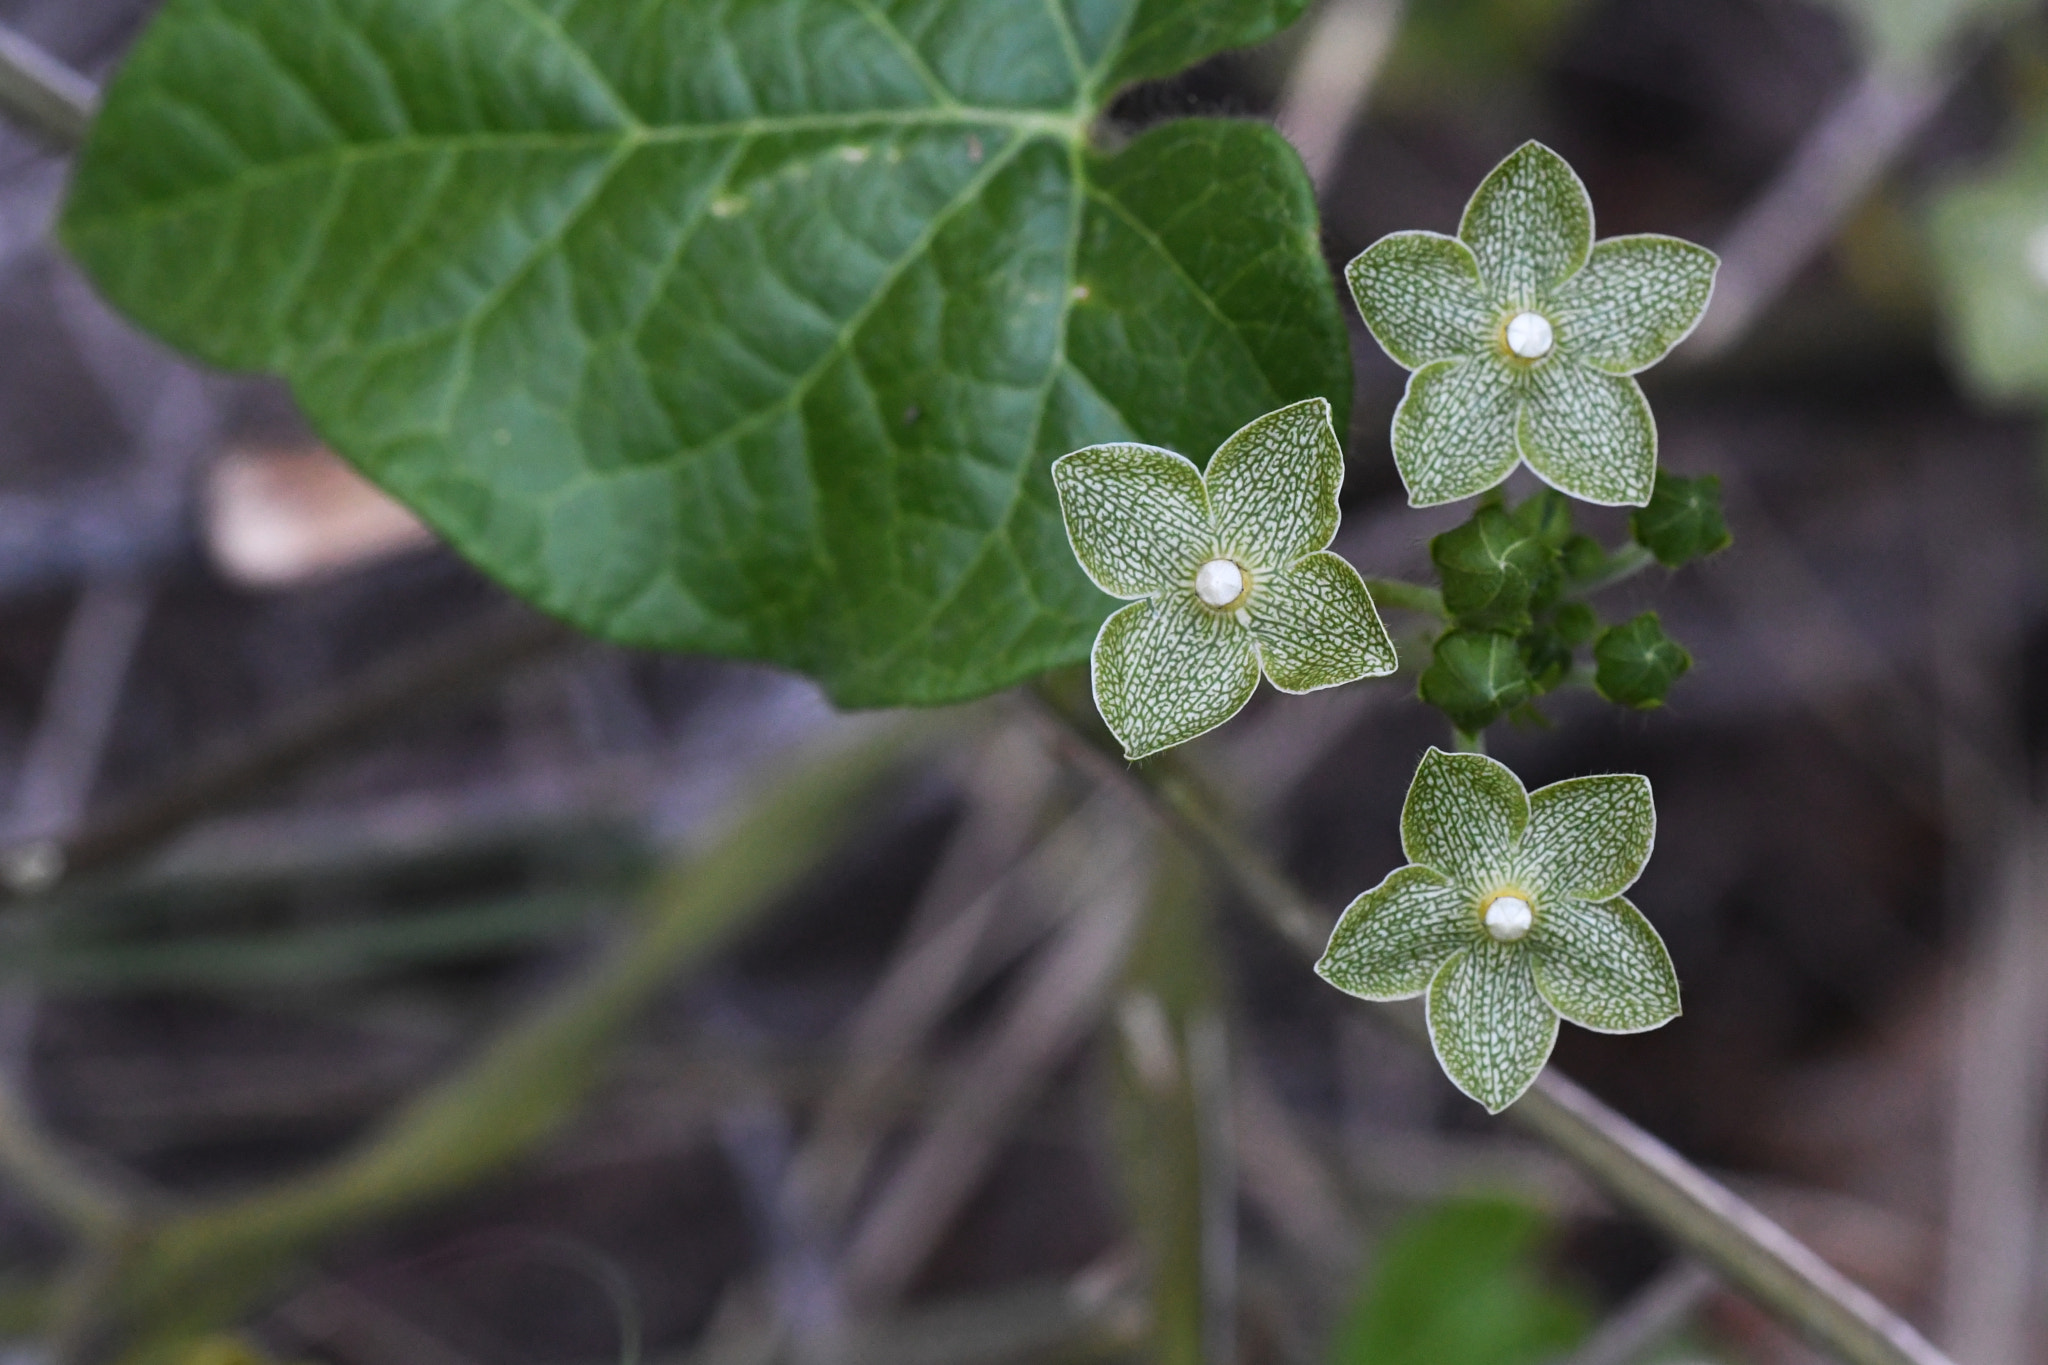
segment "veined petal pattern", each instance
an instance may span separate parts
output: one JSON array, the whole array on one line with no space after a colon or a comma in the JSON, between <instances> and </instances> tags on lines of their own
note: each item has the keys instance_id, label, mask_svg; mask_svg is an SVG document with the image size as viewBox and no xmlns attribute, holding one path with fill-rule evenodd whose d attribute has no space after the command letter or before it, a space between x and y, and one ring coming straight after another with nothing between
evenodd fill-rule
<instances>
[{"instance_id":1,"label":"veined petal pattern","mask_svg":"<svg viewBox=\"0 0 2048 1365\"><path fill-rule=\"evenodd\" d=\"M1657 430L1647 402L1634 378L1605 374L1561 356L1531 372L1530 392L1521 409L1517 435L1521 455L1544 481L1572 497L1598 505L1646 506L1654 489L1657 458Z\"/></svg>"},{"instance_id":2,"label":"veined petal pattern","mask_svg":"<svg viewBox=\"0 0 2048 1365\"><path fill-rule=\"evenodd\" d=\"M1565 896L1601 902L1619 895L1635 882L1652 853L1656 825L1653 796L1648 778L1634 774L1607 774L1566 780L1541 788L1530 795L1530 821L1523 840L1517 869L1526 887L1542 896Z\"/></svg>"},{"instance_id":3,"label":"veined petal pattern","mask_svg":"<svg viewBox=\"0 0 2048 1365\"><path fill-rule=\"evenodd\" d=\"M1522 403L1516 373L1491 356L1436 361L1413 372L1394 418L1392 440L1394 458L1412 506L1425 508L1481 493L1505 479L1521 458L1515 428Z\"/></svg>"},{"instance_id":4,"label":"veined petal pattern","mask_svg":"<svg viewBox=\"0 0 2048 1365\"><path fill-rule=\"evenodd\" d=\"M1470 898L1428 868L1411 865L1396 870L1373 889L1359 896L1343 913L1315 970L1327 981L1350 994L1372 1000L1398 1000L1420 995L1450 955L1476 943L1481 932Z\"/></svg>"},{"instance_id":5,"label":"veined petal pattern","mask_svg":"<svg viewBox=\"0 0 2048 1365\"><path fill-rule=\"evenodd\" d=\"M1432 746L1421 760L1404 805L1401 820L1402 847L1410 861L1433 869L1472 893L1487 890L1512 867L1515 852L1529 821L1529 802L1519 778L1502 764L1481 754L1445 753Z\"/></svg>"},{"instance_id":6,"label":"veined petal pattern","mask_svg":"<svg viewBox=\"0 0 2048 1365\"><path fill-rule=\"evenodd\" d=\"M1528 307L1584 265L1592 245L1594 226L1591 199L1575 171L1556 152L1533 140L1522 145L1491 172L1475 192L1462 217L1458 235L1476 256L1483 282L1494 295Z\"/></svg>"},{"instance_id":7,"label":"veined petal pattern","mask_svg":"<svg viewBox=\"0 0 2048 1365\"><path fill-rule=\"evenodd\" d=\"M1232 618L1203 608L1191 592L1175 590L1124 607L1104 621L1092 653L1093 688L1098 711L1132 760L1191 739L1229 720L1250 699L1260 677L1257 654L1250 632Z\"/></svg>"},{"instance_id":8,"label":"veined petal pattern","mask_svg":"<svg viewBox=\"0 0 2048 1365\"><path fill-rule=\"evenodd\" d=\"M1458 239L1434 232L1408 231L1381 238L1348 264L1345 277L1369 330L1389 356L1411 370L1437 360L1473 354L1485 343L1496 311L1481 288L1478 262L1471 249Z\"/></svg>"},{"instance_id":9,"label":"veined petal pattern","mask_svg":"<svg viewBox=\"0 0 2048 1365\"><path fill-rule=\"evenodd\" d=\"M1676 974L1661 936L1628 899L1618 896L1600 903L1564 898L1544 906L1531 933L1534 982L1544 997L1560 1014L1583 1027L1609 1033L1638 1032L1658 1027L1681 1013L1680 991Z\"/></svg>"},{"instance_id":10,"label":"veined petal pattern","mask_svg":"<svg viewBox=\"0 0 2048 1365\"><path fill-rule=\"evenodd\" d=\"M1455 1085L1494 1114L1518 1099L1536 1079L1554 1047L1560 1015L1536 988L1529 955L1510 945L1484 940L1451 958L1432 979L1427 996L1428 1027L1438 1060Z\"/></svg>"},{"instance_id":11,"label":"veined petal pattern","mask_svg":"<svg viewBox=\"0 0 2048 1365\"><path fill-rule=\"evenodd\" d=\"M1246 555L1260 565L1278 569L1329 544L1339 524L1339 497L1344 473L1343 453L1331 423L1328 401L1318 398L1287 406L1257 419L1230 437L1215 454L1204 477L1222 547Z\"/></svg>"},{"instance_id":12,"label":"veined petal pattern","mask_svg":"<svg viewBox=\"0 0 2048 1365\"><path fill-rule=\"evenodd\" d=\"M1248 610L1265 674L1275 686L1290 693L1304 693L1394 671L1398 665L1395 648L1356 569L1338 555L1326 551L1310 554L1254 591Z\"/></svg>"},{"instance_id":13,"label":"veined petal pattern","mask_svg":"<svg viewBox=\"0 0 2048 1365\"><path fill-rule=\"evenodd\" d=\"M1710 302L1719 260L1713 252L1677 238L1653 234L1609 238L1594 244L1587 265L1556 291L1551 318L1559 330L1560 344L1581 363L1617 376L1633 374L1659 361L1694 329Z\"/></svg>"},{"instance_id":14,"label":"veined petal pattern","mask_svg":"<svg viewBox=\"0 0 2048 1365\"><path fill-rule=\"evenodd\" d=\"M1097 586L1114 597L1138 598L1190 579L1211 541L1209 503L1200 472L1188 460L1173 452L1132 442L1091 446L1055 460L1052 472L1070 542L1080 564Z\"/></svg>"}]
</instances>

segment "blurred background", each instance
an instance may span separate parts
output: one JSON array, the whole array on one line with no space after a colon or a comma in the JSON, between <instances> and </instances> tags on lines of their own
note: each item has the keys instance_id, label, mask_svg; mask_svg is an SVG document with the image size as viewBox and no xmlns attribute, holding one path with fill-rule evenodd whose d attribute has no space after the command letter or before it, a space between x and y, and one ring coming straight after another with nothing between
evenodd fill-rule
<instances>
[{"instance_id":1,"label":"blurred background","mask_svg":"<svg viewBox=\"0 0 2048 1365\"><path fill-rule=\"evenodd\" d=\"M320 448L277 385L190 369L109 315L47 236L69 163L28 136L0 130L0 874L18 898L0 919L0 1362L86 1360L111 1310L134 1332L215 1333L181 1360L430 1365L595 1365L620 1360L978 1365L1135 1360L1353 1365L1808 1361L1818 1358L1505 1122L1491 1120L1203 877L1127 791L1016 696L927 716L836 716L807 682L754 666L633 654L572 638L516 607ZM1603 603L1611 619L1653 606L1698 661L1663 710L1639 715L1559 693L1548 730L1497 728L1493 748L1533 785L1593 770L1650 774L1663 834L1635 898L1667 938L1687 993L1683 1018L1641 1038L1564 1030L1554 1064L1745 1194L1972 1365L2048 1360L2042 1129L2048 1105L2048 829L2034 770L2047 737L2040 410L2048 401L2048 11L2035 3L1893 0L1324 0L1284 38L1123 98L1124 125L1202 113L1278 120L1317 179L1332 269L1388 230L1448 230L1483 173L1530 136L1561 150L1591 188L1601 234L1670 231L1724 252L1720 293L1703 329L1646 380L1670 470L1723 478L1736 546L1698 568L1639 576ZM1261 698L1190 756L1235 803L1229 818L1335 911L1400 861L1395 819L1418 753L1447 735L1404 676L1303 699ZM1462 514L1405 508L1385 438L1404 380L1346 306L1358 373L1341 550L1370 575L1427 578L1427 540ZM0 19L92 81L104 80L153 8L140 0L3 0ZM125 1266L110 1207L178 1220L182 1239L110 1310L102 1291Z\"/></svg>"}]
</instances>

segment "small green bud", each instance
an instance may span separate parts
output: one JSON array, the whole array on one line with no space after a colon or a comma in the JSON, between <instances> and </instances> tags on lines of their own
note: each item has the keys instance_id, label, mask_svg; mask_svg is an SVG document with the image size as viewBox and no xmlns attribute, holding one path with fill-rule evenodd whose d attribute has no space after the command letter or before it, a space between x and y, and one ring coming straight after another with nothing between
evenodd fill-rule
<instances>
[{"instance_id":1,"label":"small green bud","mask_svg":"<svg viewBox=\"0 0 2048 1365\"><path fill-rule=\"evenodd\" d=\"M1638 709L1650 709L1661 705L1671 685L1692 666L1690 654L1665 633L1656 614L1651 611L1603 632L1594 647L1596 666L1595 689L1610 702Z\"/></svg>"},{"instance_id":2,"label":"small green bud","mask_svg":"<svg viewBox=\"0 0 2048 1365\"><path fill-rule=\"evenodd\" d=\"M1587 535L1575 534L1566 541L1561 552L1561 563L1566 577L1574 583L1591 580L1605 572L1609 564L1609 556L1600 542Z\"/></svg>"},{"instance_id":3,"label":"small green bud","mask_svg":"<svg viewBox=\"0 0 2048 1365\"><path fill-rule=\"evenodd\" d=\"M1573 536L1574 530L1570 500L1555 490L1546 488L1531 496L1514 509L1513 519L1520 528L1552 549L1562 549Z\"/></svg>"},{"instance_id":4,"label":"small green bud","mask_svg":"<svg viewBox=\"0 0 2048 1365\"><path fill-rule=\"evenodd\" d=\"M1515 638L1501 633L1453 630L1436 642L1434 661L1421 677L1419 691L1422 700L1444 712L1460 732L1478 733L1502 714L1526 701L1530 694L1530 680Z\"/></svg>"},{"instance_id":5,"label":"small green bud","mask_svg":"<svg viewBox=\"0 0 2048 1365\"><path fill-rule=\"evenodd\" d=\"M1659 472L1650 502L1630 518L1633 538L1652 553L1661 564L1673 568L1720 551L1733 542L1722 512L1720 479L1712 474L1690 479Z\"/></svg>"},{"instance_id":6,"label":"small green bud","mask_svg":"<svg viewBox=\"0 0 2048 1365\"><path fill-rule=\"evenodd\" d=\"M1538 695L1550 692L1560 684L1570 672L1573 661L1572 648L1561 637L1554 625L1540 625L1523 635L1520 641L1521 654L1532 692Z\"/></svg>"},{"instance_id":7,"label":"small green bud","mask_svg":"<svg viewBox=\"0 0 2048 1365\"><path fill-rule=\"evenodd\" d=\"M1599 616L1591 606L1583 602L1566 602L1558 608L1552 619L1552 628L1567 647L1575 648L1590 641L1600 630Z\"/></svg>"},{"instance_id":8,"label":"small green bud","mask_svg":"<svg viewBox=\"0 0 2048 1365\"><path fill-rule=\"evenodd\" d=\"M1497 630L1519 631L1528 625L1533 597L1554 577L1556 551L1519 523L1516 517L1498 506L1481 507L1472 520L1431 540L1431 556L1442 580L1445 608L1463 628L1476 631Z\"/></svg>"}]
</instances>

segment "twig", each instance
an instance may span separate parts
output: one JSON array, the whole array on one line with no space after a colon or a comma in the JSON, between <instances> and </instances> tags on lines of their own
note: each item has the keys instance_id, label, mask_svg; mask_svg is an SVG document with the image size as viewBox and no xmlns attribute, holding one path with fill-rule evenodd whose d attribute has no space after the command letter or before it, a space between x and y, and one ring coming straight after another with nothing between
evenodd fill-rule
<instances>
[{"instance_id":1,"label":"twig","mask_svg":"<svg viewBox=\"0 0 2048 1365\"><path fill-rule=\"evenodd\" d=\"M1349 133L1362 111L1399 27L1405 0L1329 0L1307 30L1298 58L1289 73L1274 123L1299 152L1313 185L1325 187L1338 165Z\"/></svg>"},{"instance_id":2,"label":"twig","mask_svg":"<svg viewBox=\"0 0 2048 1365\"><path fill-rule=\"evenodd\" d=\"M1631 1365L1683 1325L1717 1288L1716 1277L1689 1260L1682 1259L1653 1278L1626 1301L1565 1361L1563 1365Z\"/></svg>"},{"instance_id":3,"label":"twig","mask_svg":"<svg viewBox=\"0 0 2048 1365\"><path fill-rule=\"evenodd\" d=\"M1722 261L1712 307L1680 355L1690 362L1707 360L1732 348L1863 199L1914 136L1940 108L1960 73L1959 66L1939 73L1881 63L1871 68L1809 131L1779 175L1730 230L1720 247Z\"/></svg>"},{"instance_id":4,"label":"twig","mask_svg":"<svg viewBox=\"0 0 2048 1365\"><path fill-rule=\"evenodd\" d=\"M192 822L289 773L332 748L494 678L510 668L568 645L576 637L556 622L522 611L503 613L381 664L286 708L248 732L206 748L172 778L94 819L68 838L28 843L0 852L0 889L17 894L46 889L59 875L69 877L137 855ZM35 875L24 877L15 870L25 868Z\"/></svg>"},{"instance_id":5,"label":"twig","mask_svg":"<svg viewBox=\"0 0 2048 1365\"><path fill-rule=\"evenodd\" d=\"M89 582L73 608L44 691L41 711L21 768L4 834L11 841L28 841L64 835L77 823L97 776L130 665L150 609L152 589L143 579L122 577Z\"/></svg>"},{"instance_id":6,"label":"twig","mask_svg":"<svg viewBox=\"0 0 2048 1365\"><path fill-rule=\"evenodd\" d=\"M552 1133L601 1074L596 1061L617 1031L687 963L714 949L748 915L786 892L858 822L876 786L920 745L950 736L955 727L923 718L914 727L902 719L869 727L850 747L843 739L744 806L724 836L655 882L646 920L616 940L564 986L513 1021L474 1059L412 1101L356 1147L322 1168L263 1191L175 1215L152 1228L94 1306L95 1347L132 1332L174 1336L211 1326L234 1315L305 1247L340 1230L447 1193L494 1173Z\"/></svg>"},{"instance_id":7,"label":"twig","mask_svg":"<svg viewBox=\"0 0 2048 1365\"><path fill-rule=\"evenodd\" d=\"M1508 1114L1584 1170L1609 1192L1765 1308L1853 1365L1951 1365L1918 1331L1745 1201L1551 1067ZM1055 696L1040 692L1067 737L1061 749L1096 773L1133 783L1152 798L1156 809L1230 880L1269 927L1307 956L1321 955L1330 921L1265 857L1236 837L1183 762L1157 760L1142 769L1127 769L1100 746L1107 736ZM1390 1009L1381 1013L1395 1028L1426 1043L1420 1018L1411 1010Z\"/></svg>"},{"instance_id":8,"label":"twig","mask_svg":"<svg viewBox=\"0 0 2048 1365\"><path fill-rule=\"evenodd\" d=\"M97 108L98 92L93 83L9 26L0 23L0 113L55 151L72 151L83 142Z\"/></svg>"},{"instance_id":9,"label":"twig","mask_svg":"<svg viewBox=\"0 0 2048 1365\"><path fill-rule=\"evenodd\" d=\"M928 1130L882 1190L849 1247L841 1284L846 1302L858 1308L884 1304L902 1292L973 1189L1012 1120L1086 1031L1103 1005L1130 946L1143 902L1143 860L1133 846L1136 834L1125 826L1116 830L1121 847L1103 847L1082 867L1083 879L1067 892L1082 909L1051 946L984 1048L963 1070L960 1083Z\"/></svg>"},{"instance_id":10,"label":"twig","mask_svg":"<svg viewBox=\"0 0 2048 1365\"><path fill-rule=\"evenodd\" d=\"M1428 586L1391 578L1370 578L1365 581L1376 605L1412 611L1440 618L1447 616L1441 592Z\"/></svg>"}]
</instances>

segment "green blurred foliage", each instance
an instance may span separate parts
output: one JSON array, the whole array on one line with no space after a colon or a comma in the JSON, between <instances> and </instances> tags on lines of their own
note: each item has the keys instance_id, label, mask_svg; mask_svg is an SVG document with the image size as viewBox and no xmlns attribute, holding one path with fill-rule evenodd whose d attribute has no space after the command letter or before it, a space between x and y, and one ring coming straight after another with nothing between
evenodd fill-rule
<instances>
[{"instance_id":1,"label":"green blurred foliage","mask_svg":"<svg viewBox=\"0 0 2048 1365\"><path fill-rule=\"evenodd\" d=\"M1493 82L1532 70L1549 54L1572 18L1587 7L1587 0L1409 0L1402 26L1382 77L1382 86L1395 102L1441 103L1447 87L1462 87Z\"/></svg>"},{"instance_id":2,"label":"green blurred foliage","mask_svg":"<svg viewBox=\"0 0 2048 1365\"><path fill-rule=\"evenodd\" d=\"M1903 68L1919 66L1940 58L1946 48L1973 27L2013 17L2028 7L2028 0L1833 0L1833 5L1856 32L1872 61Z\"/></svg>"},{"instance_id":3,"label":"green blurred foliage","mask_svg":"<svg viewBox=\"0 0 2048 1365\"><path fill-rule=\"evenodd\" d=\"M1952 185L1935 199L1929 217L1930 236L1951 354L1966 383L1980 396L1994 402L2048 399L2048 118L2039 118L2023 137L2015 150L1987 173Z\"/></svg>"},{"instance_id":4,"label":"green blurred foliage","mask_svg":"<svg viewBox=\"0 0 2048 1365\"><path fill-rule=\"evenodd\" d=\"M1427 1211L1388 1238L1355 1303L1334 1335L1328 1358L1332 1365L1535 1365L1568 1351L1589 1330L1591 1315L1577 1297L1542 1282L1537 1253L1546 1222L1538 1212L1506 1198L1458 1198Z\"/></svg>"}]
</instances>

